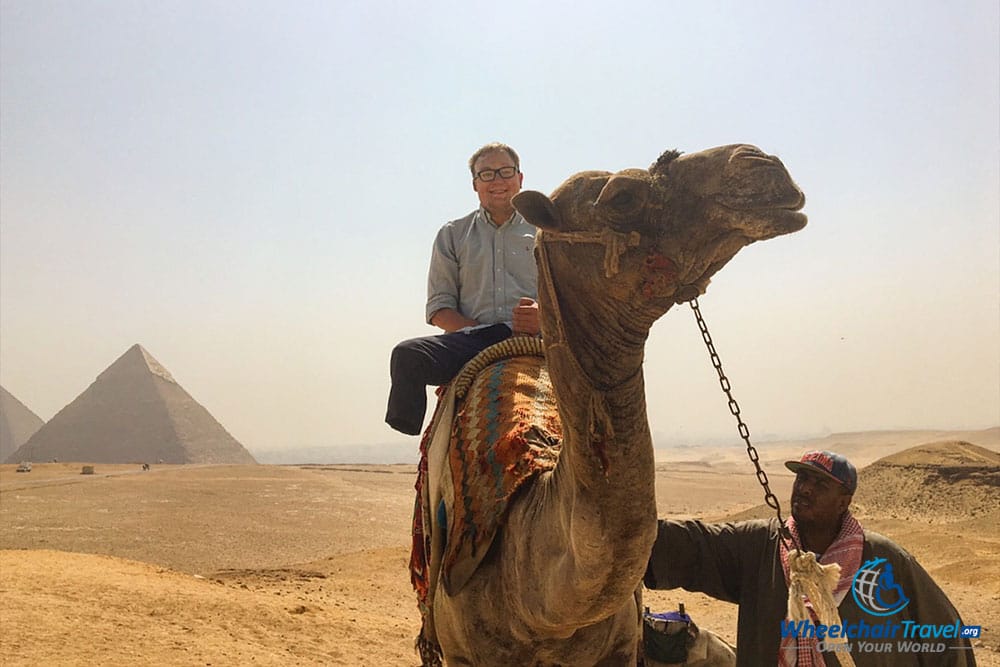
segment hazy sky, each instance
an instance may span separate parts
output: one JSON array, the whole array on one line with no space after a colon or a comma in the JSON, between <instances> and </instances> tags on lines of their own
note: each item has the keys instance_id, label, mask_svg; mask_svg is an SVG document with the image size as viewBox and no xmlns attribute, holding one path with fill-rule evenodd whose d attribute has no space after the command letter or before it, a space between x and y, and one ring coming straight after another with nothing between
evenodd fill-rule
<instances>
[{"instance_id":1,"label":"hazy sky","mask_svg":"<svg viewBox=\"0 0 1000 667\"><path fill-rule=\"evenodd\" d=\"M549 192L574 171L648 166L667 147L688 151L747 141L781 157L807 196L808 227L800 233L748 247L719 273L700 303L754 438L889 428L980 428L1000 424L1000 15L996 0L953 2L462 2L1 0L0 42L0 383L45 420L51 418L132 344L139 342L250 450L403 440L383 423L390 349L400 339L435 332L423 322L428 256L436 229L476 207L465 160L483 142L505 140L521 153L526 188ZM736 433L690 309L679 305L655 326L647 347L646 375L650 422L659 442Z\"/></svg>"}]
</instances>

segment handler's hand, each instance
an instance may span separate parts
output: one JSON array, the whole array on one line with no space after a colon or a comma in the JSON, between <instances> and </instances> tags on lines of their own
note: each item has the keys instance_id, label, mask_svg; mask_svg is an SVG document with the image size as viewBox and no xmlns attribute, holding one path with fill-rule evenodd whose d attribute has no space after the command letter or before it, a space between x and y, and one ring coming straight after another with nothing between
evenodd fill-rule
<instances>
[{"instance_id":1,"label":"handler's hand","mask_svg":"<svg viewBox=\"0 0 1000 667\"><path fill-rule=\"evenodd\" d=\"M514 334L537 335L540 331L540 327L538 315L538 303L529 297L521 297L517 306L513 308L512 316L513 330Z\"/></svg>"}]
</instances>

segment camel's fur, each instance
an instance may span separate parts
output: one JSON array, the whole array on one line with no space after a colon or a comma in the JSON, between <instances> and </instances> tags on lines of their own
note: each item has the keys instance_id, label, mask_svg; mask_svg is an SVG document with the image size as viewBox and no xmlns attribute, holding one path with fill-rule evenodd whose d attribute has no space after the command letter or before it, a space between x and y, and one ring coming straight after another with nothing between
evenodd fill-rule
<instances>
[{"instance_id":1,"label":"camel's fur","mask_svg":"<svg viewBox=\"0 0 1000 667\"><path fill-rule=\"evenodd\" d=\"M539 299L546 361L559 403L564 439L558 464L529 483L511 503L507 520L477 571L462 589L449 596L439 584L432 602L437 635L448 665L634 665L641 624L637 592L655 536L654 456L646 413L642 367L644 344L652 324L672 306L703 293L713 275L746 244L802 229L804 197L779 160L747 145L729 145L679 157L667 152L648 170L630 169L615 174L593 171L573 175L550 196L525 190L512 201L525 218L538 227Z\"/></svg>"}]
</instances>

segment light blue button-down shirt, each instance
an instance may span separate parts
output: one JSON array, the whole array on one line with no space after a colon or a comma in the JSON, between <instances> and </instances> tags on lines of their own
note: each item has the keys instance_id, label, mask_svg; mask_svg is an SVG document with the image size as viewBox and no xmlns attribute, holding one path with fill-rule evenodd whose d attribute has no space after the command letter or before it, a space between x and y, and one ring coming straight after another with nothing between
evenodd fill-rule
<instances>
[{"instance_id":1,"label":"light blue button-down shirt","mask_svg":"<svg viewBox=\"0 0 1000 667\"><path fill-rule=\"evenodd\" d=\"M502 323L511 324L513 310L522 296L537 299L537 270L533 252L536 228L517 213L500 227L492 224L484 210L480 208L467 216L444 225L438 233L433 247L428 280L428 297L426 307L426 319L429 324L435 312L445 308L452 308L483 325Z\"/></svg>"}]
</instances>

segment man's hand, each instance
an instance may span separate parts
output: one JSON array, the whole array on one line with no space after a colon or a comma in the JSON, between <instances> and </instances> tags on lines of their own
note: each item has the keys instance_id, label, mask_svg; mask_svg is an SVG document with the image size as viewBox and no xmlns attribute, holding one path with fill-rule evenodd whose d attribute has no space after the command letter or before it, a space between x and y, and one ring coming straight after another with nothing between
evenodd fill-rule
<instances>
[{"instance_id":1,"label":"man's hand","mask_svg":"<svg viewBox=\"0 0 1000 667\"><path fill-rule=\"evenodd\" d=\"M521 297L517 306L513 308L512 317L513 330L514 334L533 335L537 335L540 331L540 327L538 315L538 303L529 297Z\"/></svg>"}]
</instances>

